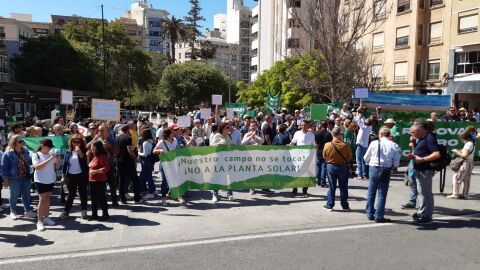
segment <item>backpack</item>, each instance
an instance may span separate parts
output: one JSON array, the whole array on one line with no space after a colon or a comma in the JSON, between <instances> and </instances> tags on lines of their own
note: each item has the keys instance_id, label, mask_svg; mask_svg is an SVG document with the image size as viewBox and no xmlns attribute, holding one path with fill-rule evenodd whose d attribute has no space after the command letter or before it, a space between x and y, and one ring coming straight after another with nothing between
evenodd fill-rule
<instances>
[{"instance_id":1,"label":"backpack","mask_svg":"<svg viewBox=\"0 0 480 270\"><path fill-rule=\"evenodd\" d=\"M154 144L150 142L152 145L152 151L148 156L149 159L154 165L155 163L160 161L159 155L153 153L153 149L154 151L155 146Z\"/></svg>"},{"instance_id":2,"label":"backpack","mask_svg":"<svg viewBox=\"0 0 480 270\"><path fill-rule=\"evenodd\" d=\"M451 162L451 155L448 153L447 148L446 146L442 144L438 144L438 149L440 153L440 158L431 162L430 163L431 169L437 171L441 171L447 167Z\"/></svg>"}]
</instances>

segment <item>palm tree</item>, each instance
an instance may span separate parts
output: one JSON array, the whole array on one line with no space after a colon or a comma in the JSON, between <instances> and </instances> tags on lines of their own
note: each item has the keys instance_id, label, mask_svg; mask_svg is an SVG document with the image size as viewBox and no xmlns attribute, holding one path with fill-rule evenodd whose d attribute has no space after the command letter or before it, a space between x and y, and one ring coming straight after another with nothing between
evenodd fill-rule
<instances>
[{"instance_id":1,"label":"palm tree","mask_svg":"<svg viewBox=\"0 0 480 270\"><path fill-rule=\"evenodd\" d=\"M175 62L175 45L179 39L185 37L187 32L186 27L182 20L178 19L173 16L170 18L167 17L161 20L162 28L161 32L161 36L170 40L170 45L171 59L172 63Z\"/></svg>"}]
</instances>

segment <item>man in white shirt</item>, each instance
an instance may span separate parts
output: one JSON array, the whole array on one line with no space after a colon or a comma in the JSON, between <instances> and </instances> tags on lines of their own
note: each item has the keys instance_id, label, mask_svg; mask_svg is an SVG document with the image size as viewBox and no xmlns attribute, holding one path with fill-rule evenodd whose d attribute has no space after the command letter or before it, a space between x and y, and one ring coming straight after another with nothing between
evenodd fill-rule
<instances>
[{"instance_id":1,"label":"man in white shirt","mask_svg":"<svg viewBox=\"0 0 480 270\"><path fill-rule=\"evenodd\" d=\"M367 216L369 220L375 220L376 223L381 223L390 222L391 220L384 217L385 204L389 186L391 170L399 166L400 162L400 154L401 150L397 144L389 140L390 133L390 129L386 127L382 127L379 132L379 139L371 143L366 152L364 158L365 163L369 165L369 178L366 210ZM377 210L374 206L378 189Z\"/></svg>"},{"instance_id":2,"label":"man in white shirt","mask_svg":"<svg viewBox=\"0 0 480 270\"><path fill-rule=\"evenodd\" d=\"M289 144L290 146L295 145L315 145L315 137L313 133L309 131L309 122L305 120L303 120L300 126L300 130L295 133L293 137L292 142ZM303 187L302 189L303 197L308 197L308 187ZM294 197L297 193L297 188L293 188L292 193Z\"/></svg>"},{"instance_id":3,"label":"man in white shirt","mask_svg":"<svg viewBox=\"0 0 480 270\"><path fill-rule=\"evenodd\" d=\"M366 170L366 165L364 161L364 156L369 144L369 138L372 131L372 126L371 128L372 123L370 119L365 119L362 114L362 111L360 110L354 120L359 125L359 131L357 135L356 144L356 159L358 171L358 175L357 179L362 180L366 180L367 171Z\"/></svg>"}]
</instances>

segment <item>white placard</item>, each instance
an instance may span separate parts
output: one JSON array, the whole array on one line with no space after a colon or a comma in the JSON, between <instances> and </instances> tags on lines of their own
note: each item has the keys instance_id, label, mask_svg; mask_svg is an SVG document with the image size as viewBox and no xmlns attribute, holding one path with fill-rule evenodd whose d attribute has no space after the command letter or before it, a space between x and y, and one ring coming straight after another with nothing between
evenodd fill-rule
<instances>
[{"instance_id":1,"label":"white placard","mask_svg":"<svg viewBox=\"0 0 480 270\"><path fill-rule=\"evenodd\" d=\"M201 117L202 119L206 119L210 117L211 117L211 108L202 108L200 109Z\"/></svg>"},{"instance_id":2,"label":"white placard","mask_svg":"<svg viewBox=\"0 0 480 270\"><path fill-rule=\"evenodd\" d=\"M62 88L61 93L60 104L68 105L72 105L73 103L73 91L67 90L63 90Z\"/></svg>"},{"instance_id":3,"label":"white placard","mask_svg":"<svg viewBox=\"0 0 480 270\"><path fill-rule=\"evenodd\" d=\"M222 95L212 95L212 104L215 105L222 105Z\"/></svg>"},{"instance_id":4,"label":"white placard","mask_svg":"<svg viewBox=\"0 0 480 270\"><path fill-rule=\"evenodd\" d=\"M110 120L115 121L119 121L120 117L120 102L118 101L113 100L97 99L92 99L91 114L91 118L95 120L103 120L108 121Z\"/></svg>"},{"instance_id":5,"label":"white placard","mask_svg":"<svg viewBox=\"0 0 480 270\"><path fill-rule=\"evenodd\" d=\"M354 88L354 98L359 99L368 99L368 95L369 93L368 88Z\"/></svg>"},{"instance_id":6,"label":"white placard","mask_svg":"<svg viewBox=\"0 0 480 270\"><path fill-rule=\"evenodd\" d=\"M178 116L177 126L180 127L190 127L191 125L191 117L187 115L183 115L185 116Z\"/></svg>"},{"instance_id":7,"label":"white placard","mask_svg":"<svg viewBox=\"0 0 480 270\"><path fill-rule=\"evenodd\" d=\"M234 109L230 108L227 108L226 111L226 115L229 120L233 121L234 119Z\"/></svg>"}]
</instances>

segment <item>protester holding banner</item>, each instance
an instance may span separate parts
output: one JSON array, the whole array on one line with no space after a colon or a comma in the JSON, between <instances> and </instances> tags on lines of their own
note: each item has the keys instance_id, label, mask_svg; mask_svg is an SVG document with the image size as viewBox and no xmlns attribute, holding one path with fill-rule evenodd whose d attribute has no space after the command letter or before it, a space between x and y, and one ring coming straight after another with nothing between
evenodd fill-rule
<instances>
[{"instance_id":1,"label":"protester holding banner","mask_svg":"<svg viewBox=\"0 0 480 270\"><path fill-rule=\"evenodd\" d=\"M89 220L94 220L99 219L98 214L98 206L100 205L102 211L102 215L101 219L105 220L109 218L108 210L108 206L106 196L106 191L107 173L110 169L107 153L104 147L102 142L97 140L91 146L90 150L93 155L93 159L88 163L89 169L89 182L90 192L92 207L92 214Z\"/></svg>"},{"instance_id":2,"label":"protester holding banner","mask_svg":"<svg viewBox=\"0 0 480 270\"><path fill-rule=\"evenodd\" d=\"M226 145L232 145L233 143L229 131L230 133L230 128L231 124L228 122L224 122L219 125L218 129L218 133L216 133L213 137L212 141L210 143L211 146ZM218 201L218 190L214 190L213 192L212 190L212 203L217 203ZM228 200L233 201L234 199L232 190L227 190L227 194Z\"/></svg>"},{"instance_id":3,"label":"protester holding banner","mask_svg":"<svg viewBox=\"0 0 480 270\"><path fill-rule=\"evenodd\" d=\"M300 130L296 132L290 144L288 145L315 145L315 137L313 133L309 131L309 122L305 120L303 120L300 126ZM303 187L302 190L303 197L308 197L308 187ZM297 188L293 188L292 193L293 197L297 195Z\"/></svg>"},{"instance_id":4,"label":"protester holding banner","mask_svg":"<svg viewBox=\"0 0 480 270\"><path fill-rule=\"evenodd\" d=\"M141 168L140 179L141 191L145 192L143 196L143 200L153 199L156 189L152 174L154 168L154 164L150 156L153 155L153 150L155 145L153 139L152 132L148 129L143 129L141 136L143 143L141 149L138 150L138 154L140 158Z\"/></svg>"},{"instance_id":5,"label":"protester holding banner","mask_svg":"<svg viewBox=\"0 0 480 270\"><path fill-rule=\"evenodd\" d=\"M10 189L10 196L9 200L10 208L10 216L13 220L17 220L18 218L16 206L18 198L21 196L25 211L24 214L25 217L34 218L37 216L33 211L33 209L30 205L30 196L31 180L30 175L31 159L29 151L23 146L25 145L22 135L15 134L10 137L6 151L2 157L2 169L3 185Z\"/></svg>"},{"instance_id":6,"label":"protester holding banner","mask_svg":"<svg viewBox=\"0 0 480 270\"><path fill-rule=\"evenodd\" d=\"M172 151L176 149L178 145L171 129L165 129L163 132L163 139L158 142L153 151L154 154L161 155L167 152ZM160 172L162 180L161 184L161 188L162 206L167 206L167 195L169 191L169 186L165 174L164 167L160 163ZM186 203L182 196L181 198L180 196L179 201L182 205Z\"/></svg>"},{"instance_id":7,"label":"protester holding banner","mask_svg":"<svg viewBox=\"0 0 480 270\"><path fill-rule=\"evenodd\" d=\"M36 153L33 153L32 160L32 165L35 170L34 173L34 179L39 197L38 210L37 214L38 218L37 227L37 231L44 231L45 229L44 225L54 226L55 222L49 217L50 209L51 197L56 179L56 175L55 170L59 169L61 165L60 160L60 156L56 156L50 153L50 150L55 147L50 139L42 139Z\"/></svg>"},{"instance_id":8,"label":"protester holding banner","mask_svg":"<svg viewBox=\"0 0 480 270\"><path fill-rule=\"evenodd\" d=\"M472 140L472 138L476 138L476 130L473 126L469 126L460 136L461 139L464 144L463 150L456 149L452 149L452 153L463 159L462 163L459 169L454 174L452 178L453 191L451 195L447 196L448 199L465 199L468 195L470 184L471 178L471 174L473 170L474 166L474 161L473 163L475 148L475 144ZM460 187L463 182L463 189L460 193Z\"/></svg>"},{"instance_id":9,"label":"protester holding banner","mask_svg":"<svg viewBox=\"0 0 480 270\"><path fill-rule=\"evenodd\" d=\"M63 175L61 182L66 184L69 191L63 212L58 219L64 219L68 218L75 198L78 191L80 197L81 213L82 220L87 218L87 197L88 175L88 164L86 155L87 151L85 142L80 134L73 134L68 143L69 148L65 153L62 171Z\"/></svg>"},{"instance_id":10,"label":"protester holding banner","mask_svg":"<svg viewBox=\"0 0 480 270\"><path fill-rule=\"evenodd\" d=\"M289 136L287 132L286 133L287 128L286 124L283 124L283 123L279 125L279 130L273 141L272 145L285 145L283 146L290 144L291 141Z\"/></svg>"},{"instance_id":11,"label":"protester holding banner","mask_svg":"<svg viewBox=\"0 0 480 270\"><path fill-rule=\"evenodd\" d=\"M255 121L251 121L249 127L249 132L245 134L242 141L242 145L262 145L263 143L263 139L257 128L257 125ZM257 192L253 189L249 189L251 190L249 191L251 195L253 195Z\"/></svg>"},{"instance_id":12,"label":"protester holding banner","mask_svg":"<svg viewBox=\"0 0 480 270\"><path fill-rule=\"evenodd\" d=\"M328 210L332 211L335 204L335 195L337 184L337 180L340 190L340 194L341 206L344 211L350 211L348 200L348 177L349 163L352 157L352 153L349 145L342 141L343 134L339 128L333 128L331 134L333 138L331 142L326 143L323 150L323 157L327 165L327 172L329 184L329 189L327 193L327 202L324 208Z\"/></svg>"}]
</instances>

